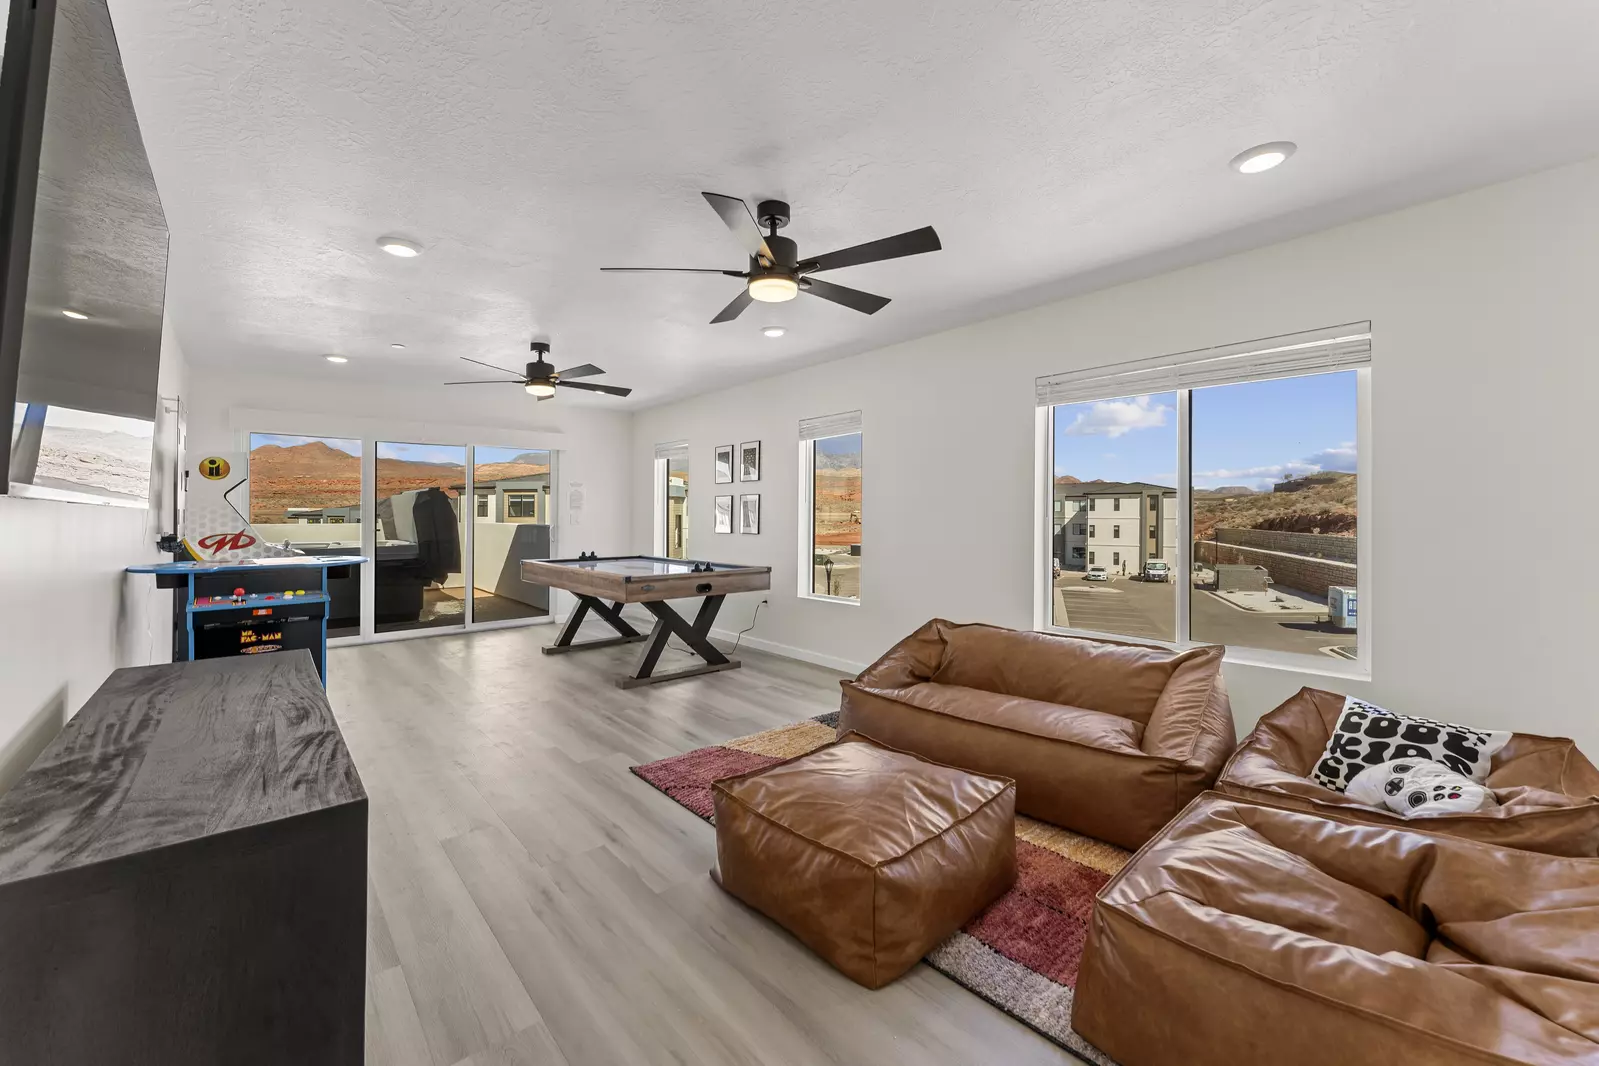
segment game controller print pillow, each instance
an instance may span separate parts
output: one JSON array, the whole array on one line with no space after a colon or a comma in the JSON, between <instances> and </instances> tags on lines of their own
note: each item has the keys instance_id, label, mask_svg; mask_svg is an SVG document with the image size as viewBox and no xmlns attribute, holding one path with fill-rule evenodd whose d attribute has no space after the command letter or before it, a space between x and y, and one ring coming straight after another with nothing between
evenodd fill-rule
<instances>
[{"instance_id":1,"label":"game controller print pillow","mask_svg":"<svg viewBox=\"0 0 1599 1066\"><path fill-rule=\"evenodd\" d=\"M1481 785L1490 772L1493 755L1506 745L1513 734L1507 731L1481 730L1433 720L1396 714L1370 703L1348 696L1325 749L1312 771L1312 779L1331 790L1344 793L1352 780L1364 770L1401 758L1423 759L1437 762Z\"/></svg>"},{"instance_id":2,"label":"game controller print pillow","mask_svg":"<svg viewBox=\"0 0 1599 1066\"><path fill-rule=\"evenodd\" d=\"M1427 759L1401 758L1362 771L1348 785L1346 795L1364 805L1387 809L1405 818L1481 812L1498 808L1497 800L1489 789L1439 763Z\"/></svg>"}]
</instances>

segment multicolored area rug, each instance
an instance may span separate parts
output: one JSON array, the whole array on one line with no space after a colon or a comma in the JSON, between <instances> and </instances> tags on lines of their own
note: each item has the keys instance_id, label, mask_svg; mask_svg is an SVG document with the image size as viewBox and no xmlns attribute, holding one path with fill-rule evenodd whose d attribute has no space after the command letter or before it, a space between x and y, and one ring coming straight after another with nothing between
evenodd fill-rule
<instances>
[{"instance_id":1,"label":"multicolored area rug","mask_svg":"<svg viewBox=\"0 0 1599 1066\"><path fill-rule=\"evenodd\" d=\"M1018 882L1013 889L925 957L931 966L1074 1053L1102 1066L1115 1065L1071 1030L1072 998L1095 894L1132 855L1123 849L1034 820L1017 817ZM633 768L635 774L706 821L712 821L712 781L758 769L817 749L835 739L836 712Z\"/></svg>"}]
</instances>

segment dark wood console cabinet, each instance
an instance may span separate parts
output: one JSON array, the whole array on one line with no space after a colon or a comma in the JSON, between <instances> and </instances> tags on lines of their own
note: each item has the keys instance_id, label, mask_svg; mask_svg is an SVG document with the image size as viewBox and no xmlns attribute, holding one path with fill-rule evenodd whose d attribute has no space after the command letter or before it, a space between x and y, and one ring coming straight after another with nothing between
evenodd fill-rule
<instances>
[{"instance_id":1,"label":"dark wood console cabinet","mask_svg":"<svg viewBox=\"0 0 1599 1066\"><path fill-rule=\"evenodd\" d=\"M359 1066L363 1062L367 824L367 799L308 652L298 651L117 670L0 801L0 1061L35 1066L325 1066Z\"/></svg>"}]
</instances>

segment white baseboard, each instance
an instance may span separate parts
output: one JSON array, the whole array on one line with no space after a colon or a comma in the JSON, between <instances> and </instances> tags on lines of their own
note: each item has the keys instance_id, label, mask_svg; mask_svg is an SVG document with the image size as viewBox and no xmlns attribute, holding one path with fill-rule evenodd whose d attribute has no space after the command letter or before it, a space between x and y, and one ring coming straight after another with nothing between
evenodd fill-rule
<instances>
[{"instance_id":1,"label":"white baseboard","mask_svg":"<svg viewBox=\"0 0 1599 1066\"><path fill-rule=\"evenodd\" d=\"M856 662L816 652L809 649L783 644L746 634L739 643L740 647L745 647L820 666L854 676L864 671L869 663ZM655 619L641 608L630 605L622 610L622 616L646 633L653 627ZM714 639L730 645L740 637L737 631L713 628L710 635Z\"/></svg>"},{"instance_id":2,"label":"white baseboard","mask_svg":"<svg viewBox=\"0 0 1599 1066\"><path fill-rule=\"evenodd\" d=\"M854 676L862 672L870 664L853 662L837 657L825 655L811 650L779 643L745 634L740 643L741 646L824 667ZM731 643L738 637L736 631L713 629L710 636L718 640Z\"/></svg>"}]
</instances>

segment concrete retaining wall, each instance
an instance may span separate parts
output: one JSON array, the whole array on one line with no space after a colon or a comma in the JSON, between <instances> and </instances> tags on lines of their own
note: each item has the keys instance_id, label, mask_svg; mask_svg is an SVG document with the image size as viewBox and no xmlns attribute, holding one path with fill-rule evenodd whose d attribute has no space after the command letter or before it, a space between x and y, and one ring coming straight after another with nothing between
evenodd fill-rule
<instances>
[{"instance_id":1,"label":"concrete retaining wall","mask_svg":"<svg viewBox=\"0 0 1599 1066\"><path fill-rule=\"evenodd\" d=\"M1195 543L1195 559L1204 564L1242 564L1265 566L1274 584L1296 589L1324 600L1330 586L1357 586L1357 567L1352 563L1205 540ZM1275 536L1311 536L1315 539L1342 539L1293 534L1271 534Z\"/></svg>"},{"instance_id":2,"label":"concrete retaining wall","mask_svg":"<svg viewBox=\"0 0 1599 1066\"><path fill-rule=\"evenodd\" d=\"M1357 562L1357 537L1222 527L1215 530L1215 539L1221 543L1285 553L1334 560L1353 564Z\"/></svg>"}]
</instances>

